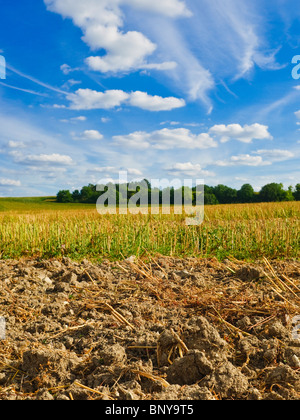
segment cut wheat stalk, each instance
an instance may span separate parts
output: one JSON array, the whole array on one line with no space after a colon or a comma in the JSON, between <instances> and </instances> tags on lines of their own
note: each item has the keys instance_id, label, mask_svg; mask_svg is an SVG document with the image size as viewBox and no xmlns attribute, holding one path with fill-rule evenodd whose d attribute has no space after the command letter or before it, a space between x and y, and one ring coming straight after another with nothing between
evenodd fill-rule
<instances>
[{"instance_id":1,"label":"cut wheat stalk","mask_svg":"<svg viewBox=\"0 0 300 420\"><path fill-rule=\"evenodd\" d=\"M134 374L145 377L155 382L157 381L161 383L163 387L167 388L171 385L164 379L158 376L156 376L142 370L132 370L131 372Z\"/></svg>"},{"instance_id":2,"label":"cut wheat stalk","mask_svg":"<svg viewBox=\"0 0 300 420\"><path fill-rule=\"evenodd\" d=\"M106 394L103 393L88 387L84 385L83 385L77 381L75 381L74 384L75 385L92 393L94 393L106 398L108 398L110 400L114 400L114 399Z\"/></svg>"},{"instance_id":3,"label":"cut wheat stalk","mask_svg":"<svg viewBox=\"0 0 300 420\"><path fill-rule=\"evenodd\" d=\"M230 330L228 331L232 330L236 333L246 335L251 337L252 335L242 330L237 327L236 327L225 320L224 319L217 310L214 306L212 306L216 313L217 313L218 317L223 324Z\"/></svg>"},{"instance_id":4,"label":"cut wheat stalk","mask_svg":"<svg viewBox=\"0 0 300 420\"><path fill-rule=\"evenodd\" d=\"M292 286L300 293L300 290L297 286L293 281L283 274L282 273L282 277Z\"/></svg>"},{"instance_id":5,"label":"cut wheat stalk","mask_svg":"<svg viewBox=\"0 0 300 420\"><path fill-rule=\"evenodd\" d=\"M119 313L111 306L108 303L104 302L102 303L110 310L112 314L119 322L124 323L128 326L133 330L136 328L132 325L132 324L127 321L125 317L124 317Z\"/></svg>"},{"instance_id":6,"label":"cut wheat stalk","mask_svg":"<svg viewBox=\"0 0 300 420\"><path fill-rule=\"evenodd\" d=\"M264 257L264 261L274 278L277 282L278 284L275 283L267 274L268 273L264 273L268 279L272 282L272 284L278 288L279 286L282 291L288 291L298 300L300 300L299 296L283 281L280 279L267 259L267 258ZM284 275L284 279L290 284L295 287L294 283L285 276ZM279 292L277 290L277 292L283 299L288 300L284 298L283 298ZM296 289L300 291L300 290L298 288Z\"/></svg>"},{"instance_id":7,"label":"cut wheat stalk","mask_svg":"<svg viewBox=\"0 0 300 420\"><path fill-rule=\"evenodd\" d=\"M67 329L62 330L56 334L47 338L47 340L51 340L60 336L68 332L73 331L79 330L87 326L90 326L95 324L90 322L82 325L71 327L65 328Z\"/></svg>"}]
</instances>

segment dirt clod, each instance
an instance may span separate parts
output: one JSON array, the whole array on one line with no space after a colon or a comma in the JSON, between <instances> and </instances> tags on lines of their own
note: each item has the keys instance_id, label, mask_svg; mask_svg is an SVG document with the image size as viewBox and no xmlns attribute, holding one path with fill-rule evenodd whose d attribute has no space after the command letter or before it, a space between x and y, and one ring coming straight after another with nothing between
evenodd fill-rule
<instances>
[{"instance_id":1,"label":"dirt clod","mask_svg":"<svg viewBox=\"0 0 300 420\"><path fill-rule=\"evenodd\" d=\"M263 400L298 399L300 391L300 341L297 337L300 293L300 263L296 261L273 261L271 271L264 261L250 264L228 260L221 264L216 260L182 259L166 257L141 261L135 257L119 262L104 261L98 265L88 261L76 262L66 258L59 260L0 260L0 319L5 321L5 333L0 336L0 400L189 400Z\"/></svg>"}]
</instances>

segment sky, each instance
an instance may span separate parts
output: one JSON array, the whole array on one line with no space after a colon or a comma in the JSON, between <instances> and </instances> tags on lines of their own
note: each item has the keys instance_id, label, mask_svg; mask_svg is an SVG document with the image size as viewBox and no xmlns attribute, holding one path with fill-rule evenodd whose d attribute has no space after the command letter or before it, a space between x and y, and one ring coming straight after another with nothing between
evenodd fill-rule
<instances>
[{"instance_id":1,"label":"sky","mask_svg":"<svg viewBox=\"0 0 300 420\"><path fill-rule=\"evenodd\" d=\"M286 188L300 183L300 80L297 65L300 53L300 4L297 0L144 0L14 0L2 4L0 15L0 63L5 60L5 73L0 71L0 197L45 196L54 195L61 189L74 190L106 178L117 180L121 171L128 171L128 182L135 179L202 180L208 185L224 184L237 189L249 182L258 192L263 185L273 182L283 183Z\"/></svg>"}]
</instances>

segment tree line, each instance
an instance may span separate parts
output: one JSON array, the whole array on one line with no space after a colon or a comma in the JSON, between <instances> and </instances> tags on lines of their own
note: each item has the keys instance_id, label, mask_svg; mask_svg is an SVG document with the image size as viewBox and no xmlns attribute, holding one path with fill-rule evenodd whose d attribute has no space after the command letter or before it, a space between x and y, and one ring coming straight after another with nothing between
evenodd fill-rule
<instances>
[{"instance_id":1,"label":"tree line","mask_svg":"<svg viewBox=\"0 0 300 420\"><path fill-rule=\"evenodd\" d=\"M253 188L250 184L245 184L238 190L221 184L214 187L210 186L204 185L204 204L209 205L244 203L271 202L296 201L300 201L300 183L294 189L291 185L286 191L281 183L271 183L262 187L259 192L255 192ZM86 185L80 191L76 190L72 192L68 190L63 190L59 191L56 198L58 203L96 203L99 197L108 190L97 191L97 186L92 184ZM147 183L146 193L148 196L148 203L151 204L151 199L153 202L153 197L157 197L160 205L163 201L164 193L168 192L170 199L170 204L174 204L177 191L174 187L169 187L165 189L152 188L149 180L143 180ZM135 183L136 191L131 185L129 190L129 184L113 184L116 192L116 204L126 203L140 190L139 183ZM188 198L191 204L196 205L197 188L180 187L183 196L187 205L186 198Z\"/></svg>"}]
</instances>

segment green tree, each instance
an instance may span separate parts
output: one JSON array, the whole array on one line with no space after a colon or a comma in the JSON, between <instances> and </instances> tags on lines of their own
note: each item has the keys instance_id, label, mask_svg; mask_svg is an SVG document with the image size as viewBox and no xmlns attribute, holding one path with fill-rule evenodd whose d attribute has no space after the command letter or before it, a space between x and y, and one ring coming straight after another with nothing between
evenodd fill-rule
<instances>
[{"instance_id":1,"label":"green tree","mask_svg":"<svg viewBox=\"0 0 300 420\"><path fill-rule=\"evenodd\" d=\"M244 184L241 188L237 193L237 197L239 202L242 203L249 203L253 202L254 198L254 191L253 187L249 184Z\"/></svg>"},{"instance_id":2,"label":"green tree","mask_svg":"<svg viewBox=\"0 0 300 420\"><path fill-rule=\"evenodd\" d=\"M262 187L262 188L259 194L259 201L264 202L273 202L284 201L287 199L287 195L285 190L283 188L283 184L274 183L270 183Z\"/></svg>"},{"instance_id":3,"label":"green tree","mask_svg":"<svg viewBox=\"0 0 300 420\"><path fill-rule=\"evenodd\" d=\"M58 192L57 197L57 202L62 203L69 203L73 202L73 198L71 192L68 190L62 190Z\"/></svg>"},{"instance_id":4,"label":"green tree","mask_svg":"<svg viewBox=\"0 0 300 420\"><path fill-rule=\"evenodd\" d=\"M300 201L300 184L297 184L295 188L295 193L294 191L293 195L295 199L295 200Z\"/></svg>"},{"instance_id":5,"label":"green tree","mask_svg":"<svg viewBox=\"0 0 300 420\"><path fill-rule=\"evenodd\" d=\"M206 193L204 196L204 204L207 205L215 205L219 204L219 203L216 197L213 193Z\"/></svg>"},{"instance_id":6,"label":"green tree","mask_svg":"<svg viewBox=\"0 0 300 420\"><path fill-rule=\"evenodd\" d=\"M76 202L80 202L81 200L81 195L79 191L80 190L75 190L72 194L73 201Z\"/></svg>"},{"instance_id":7,"label":"green tree","mask_svg":"<svg viewBox=\"0 0 300 420\"><path fill-rule=\"evenodd\" d=\"M237 190L231 188L221 184L213 188L213 193L216 197L219 203L222 204L227 204L236 203L237 201Z\"/></svg>"},{"instance_id":8,"label":"green tree","mask_svg":"<svg viewBox=\"0 0 300 420\"><path fill-rule=\"evenodd\" d=\"M97 199L98 198L100 194L96 191L96 186L89 184L88 186L84 186L82 189L80 193L81 197L81 202L88 203L96 203Z\"/></svg>"}]
</instances>

